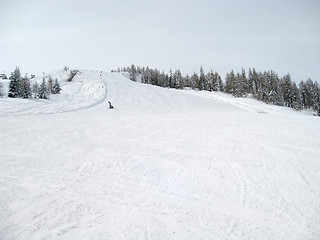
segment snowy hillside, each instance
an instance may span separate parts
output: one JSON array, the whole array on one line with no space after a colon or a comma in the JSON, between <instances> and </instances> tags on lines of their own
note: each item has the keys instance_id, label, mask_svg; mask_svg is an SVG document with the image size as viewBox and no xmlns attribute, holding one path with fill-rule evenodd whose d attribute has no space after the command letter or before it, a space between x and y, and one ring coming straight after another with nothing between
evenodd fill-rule
<instances>
[{"instance_id":1,"label":"snowy hillside","mask_svg":"<svg viewBox=\"0 0 320 240\"><path fill-rule=\"evenodd\" d=\"M160 88L131 81L118 73L82 72L71 83L63 81L61 95L51 95L49 100L34 99L30 100L0 98L0 239L208 239L315 239L320 239L320 119L288 108L267 105L252 99L237 99L225 94ZM115 109L109 110L107 101L112 101Z\"/></svg>"},{"instance_id":2,"label":"snowy hillside","mask_svg":"<svg viewBox=\"0 0 320 240\"><path fill-rule=\"evenodd\" d=\"M50 113L67 112L90 107L104 101L106 96L106 90L103 81L98 77L97 79L97 72L85 72L75 77L72 82L67 82L69 72L63 71L57 71L50 73L50 76L59 81L63 89L60 95L50 95L49 100L37 99L27 99L29 100L21 99L1 99L0 112L0 116L13 115L33 114L40 113ZM36 83L41 83L43 77L39 77L31 80L32 84ZM5 81L5 92L8 92L9 81Z\"/></svg>"}]
</instances>

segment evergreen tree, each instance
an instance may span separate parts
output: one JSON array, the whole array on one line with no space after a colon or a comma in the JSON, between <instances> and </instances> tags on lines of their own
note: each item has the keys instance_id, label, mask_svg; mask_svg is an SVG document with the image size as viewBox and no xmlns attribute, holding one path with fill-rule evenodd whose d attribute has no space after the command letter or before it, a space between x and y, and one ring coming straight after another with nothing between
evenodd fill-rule
<instances>
[{"instance_id":1,"label":"evergreen tree","mask_svg":"<svg viewBox=\"0 0 320 240\"><path fill-rule=\"evenodd\" d=\"M167 87L167 81L166 74L162 71L159 76L159 86L162 87Z\"/></svg>"},{"instance_id":2,"label":"evergreen tree","mask_svg":"<svg viewBox=\"0 0 320 240\"><path fill-rule=\"evenodd\" d=\"M146 70L144 66L142 69L141 78L141 83L145 83Z\"/></svg>"},{"instance_id":3,"label":"evergreen tree","mask_svg":"<svg viewBox=\"0 0 320 240\"><path fill-rule=\"evenodd\" d=\"M48 94L52 94L53 92L53 79L49 74L48 79L47 86Z\"/></svg>"},{"instance_id":4,"label":"evergreen tree","mask_svg":"<svg viewBox=\"0 0 320 240\"><path fill-rule=\"evenodd\" d=\"M249 69L248 84L249 89L249 93L251 93L255 99L256 98L257 98L258 91L259 85L259 75L256 71L254 67L251 72L251 69Z\"/></svg>"},{"instance_id":5,"label":"evergreen tree","mask_svg":"<svg viewBox=\"0 0 320 240\"><path fill-rule=\"evenodd\" d=\"M316 82L314 82L314 88L313 103L314 101L313 105L313 109L316 111L318 116L320 116L320 88L318 83Z\"/></svg>"},{"instance_id":6,"label":"evergreen tree","mask_svg":"<svg viewBox=\"0 0 320 240\"><path fill-rule=\"evenodd\" d=\"M301 110L302 108L302 104L300 92L295 82L293 82L292 85L291 89L292 103L293 103L292 107L297 110Z\"/></svg>"},{"instance_id":7,"label":"evergreen tree","mask_svg":"<svg viewBox=\"0 0 320 240\"><path fill-rule=\"evenodd\" d=\"M190 87L193 89L195 89L199 81L199 77L197 73L193 72L195 73L190 77Z\"/></svg>"},{"instance_id":8,"label":"evergreen tree","mask_svg":"<svg viewBox=\"0 0 320 240\"><path fill-rule=\"evenodd\" d=\"M242 68L241 77L242 77L241 81L242 79L243 92L243 96L247 96L247 95L249 91L249 87L248 80L246 76L246 73L244 68Z\"/></svg>"},{"instance_id":9,"label":"evergreen tree","mask_svg":"<svg viewBox=\"0 0 320 240\"><path fill-rule=\"evenodd\" d=\"M152 68L151 73L151 84L154 85L159 86L160 77L160 73L159 70L155 69L153 70Z\"/></svg>"},{"instance_id":10,"label":"evergreen tree","mask_svg":"<svg viewBox=\"0 0 320 240\"><path fill-rule=\"evenodd\" d=\"M274 104L274 105L278 105L282 106L283 104L283 98L279 82L279 78L277 74L274 71L264 72L264 79L265 83L262 90L263 90L263 101Z\"/></svg>"},{"instance_id":11,"label":"evergreen tree","mask_svg":"<svg viewBox=\"0 0 320 240\"><path fill-rule=\"evenodd\" d=\"M262 74L260 71L259 75L258 80L259 81L257 93L257 99L262 101L267 102L269 101L268 94L268 72L264 71Z\"/></svg>"},{"instance_id":12,"label":"evergreen tree","mask_svg":"<svg viewBox=\"0 0 320 240\"><path fill-rule=\"evenodd\" d=\"M178 76L177 75L177 71L175 71L172 75L171 82L171 86L169 87L173 88L177 88L177 80Z\"/></svg>"},{"instance_id":13,"label":"evergreen tree","mask_svg":"<svg viewBox=\"0 0 320 240\"><path fill-rule=\"evenodd\" d=\"M201 92L201 90L205 90L205 86L207 85L207 80L202 67L201 65L200 72L200 77L198 83L198 88Z\"/></svg>"},{"instance_id":14,"label":"evergreen tree","mask_svg":"<svg viewBox=\"0 0 320 240\"><path fill-rule=\"evenodd\" d=\"M178 70L175 72L176 84L175 88L178 89L183 89L184 87L184 78L183 78L181 73L180 70Z\"/></svg>"},{"instance_id":15,"label":"evergreen tree","mask_svg":"<svg viewBox=\"0 0 320 240\"><path fill-rule=\"evenodd\" d=\"M36 83L34 83L32 87L32 91L34 95L34 98L37 98L39 89L39 85L36 81Z\"/></svg>"},{"instance_id":16,"label":"evergreen tree","mask_svg":"<svg viewBox=\"0 0 320 240\"><path fill-rule=\"evenodd\" d=\"M44 77L38 91L38 98L43 99L47 99L48 97L48 92L46 83Z\"/></svg>"},{"instance_id":17,"label":"evergreen tree","mask_svg":"<svg viewBox=\"0 0 320 240\"><path fill-rule=\"evenodd\" d=\"M188 74L187 74L185 78L185 87L190 87L190 78Z\"/></svg>"},{"instance_id":18,"label":"evergreen tree","mask_svg":"<svg viewBox=\"0 0 320 240\"><path fill-rule=\"evenodd\" d=\"M234 84L234 88L233 95L236 97L245 97L247 95L247 91L248 87L247 86L247 82L246 75L244 69L242 69L242 73L237 73L235 79Z\"/></svg>"},{"instance_id":19,"label":"evergreen tree","mask_svg":"<svg viewBox=\"0 0 320 240\"><path fill-rule=\"evenodd\" d=\"M137 72L136 68L134 64L132 64L130 69L129 72L130 76L128 77L133 81L137 81Z\"/></svg>"},{"instance_id":20,"label":"evergreen tree","mask_svg":"<svg viewBox=\"0 0 320 240\"><path fill-rule=\"evenodd\" d=\"M209 92L214 91L215 87L215 82L214 75L212 70L209 71L211 72L208 72L206 77L207 81L207 83L206 90L211 91Z\"/></svg>"},{"instance_id":21,"label":"evergreen tree","mask_svg":"<svg viewBox=\"0 0 320 240\"><path fill-rule=\"evenodd\" d=\"M21 97L25 99L28 98L32 97L31 87L29 79L26 74L26 76L23 78L21 78L20 85L20 91Z\"/></svg>"},{"instance_id":22,"label":"evergreen tree","mask_svg":"<svg viewBox=\"0 0 320 240\"><path fill-rule=\"evenodd\" d=\"M214 74L212 70L210 70L210 71L206 76L206 85L205 90L212 91L221 91L222 88L220 88L224 86L223 85L220 75L216 72Z\"/></svg>"},{"instance_id":23,"label":"evergreen tree","mask_svg":"<svg viewBox=\"0 0 320 240\"><path fill-rule=\"evenodd\" d=\"M280 81L280 86L282 91L284 104L286 106L293 108L294 102L293 95L293 91L292 93L293 88L290 74L286 74Z\"/></svg>"},{"instance_id":24,"label":"evergreen tree","mask_svg":"<svg viewBox=\"0 0 320 240\"><path fill-rule=\"evenodd\" d=\"M222 80L221 82L221 78L220 76L216 71L213 75L213 82L212 87L213 85L213 91L220 91L220 87Z\"/></svg>"},{"instance_id":25,"label":"evergreen tree","mask_svg":"<svg viewBox=\"0 0 320 240\"><path fill-rule=\"evenodd\" d=\"M253 71L252 72L251 68L249 68L248 78L247 79L248 83L248 87L247 92L249 94L253 94L253 87L254 83L252 82L254 82Z\"/></svg>"},{"instance_id":26,"label":"evergreen tree","mask_svg":"<svg viewBox=\"0 0 320 240\"><path fill-rule=\"evenodd\" d=\"M54 82L53 87L52 93L55 94L60 94L61 89L62 90L58 81L57 78L56 78Z\"/></svg>"},{"instance_id":27,"label":"evergreen tree","mask_svg":"<svg viewBox=\"0 0 320 240\"><path fill-rule=\"evenodd\" d=\"M142 72L141 82L147 84L149 84L149 71L150 71L148 67L147 68L143 68L143 74Z\"/></svg>"},{"instance_id":28,"label":"evergreen tree","mask_svg":"<svg viewBox=\"0 0 320 240\"><path fill-rule=\"evenodd\" d=\"M299 85L302 98L303 107L307 109L312 109L314 105L315 101L314 103L315 95L315 91L314 84L311 79L309 79L305 82L301 81L300 85Z\"/></svg>"},{"instance_id":29,"label":"evergreen tree","mask_svg":"<svg viewBox=\"0 0 320 240\"><path fill-rule=\"evenodd\" d=\"M220 75L216 72L218 81L216 82L218 83L217 86L217 91L224 91L225 89L225 87Z\"/></svg>"},{"instance_id":30,"label":"evergreen tree","mask_svg":"<svg viewBox=\"0 0 320 240\"><path fill-rule=\"evenodd\" d=\"M9 88L8 97L12 98L16 98L21 96L20 87L21 75L20 70L17 66L13 73L12 71L10 78L9 76L10 81Z\"/></svg>"},{"instance_id":31,"label":"evergreen tree","mask_svg":"<svg viewBox=\"0 0 320 240\"><path fill-rule=\"evenodd\" d=\"M306 92L307 92L305 83L306 82L302 81L299 84L299 89L301 97L301 103L303 108L307 108L306 104L307 100L306 99L307 97Z\"/></svg>"},{"instance_id":32,"label":"evergreen tree","mask_svg":"<svg viewBox=\"0 0 320 240\"><path fill-rule=\"evenodd\" d=\"M168 84L170 88L174 88L173 77L173 73L171 68L170 67L169 73Z\"/></svg>"},{"instance_id":33,"label":"evergreen tree","mask_svg":"<svg viewBox=\"0 0 320 240\"><path fill-rule=\"evenodd\" d=\"M315 83L310 79L308 79L306 83L306 84L308 91L309 106L310 108L315 110L316 108L317 91L317 87Z\"/></svg>"},{"instance_id":34,"label":"evergreen tree","mask_svg":"<svg viewBox=\"0 0 320 240\"><path fill-rule=\"evenodd\" d=\"M228 93L233 94L235 90L235 86L236 80L235 75L233 69L231 72L226 74L225 83L226 83L225 85L225 89L226 93Z\"/></svg>"},{"instance_id":35,"label":"evergreen tree","mask_svg":"<svg viewBox=\"0 0 320 240\"><path fill-rule=\"evenodd\" d=\"M232 93L234 97L243 97L243 94L242 94L244 90L243 87L242 82L242 78L240 74L238 73L236 73L234 84L234 89L233 93Z\"/></svg>"},{"instance_id":36,"label":"evergreen tree","mask_svg":"<svg viewBox=\"0 0 320 240\"><path fill-rule=\"evenodd\" d=\"M0 97L3 97L4 94L3 87L2 83L0 83Z\"/></svg>"}]
</instances>

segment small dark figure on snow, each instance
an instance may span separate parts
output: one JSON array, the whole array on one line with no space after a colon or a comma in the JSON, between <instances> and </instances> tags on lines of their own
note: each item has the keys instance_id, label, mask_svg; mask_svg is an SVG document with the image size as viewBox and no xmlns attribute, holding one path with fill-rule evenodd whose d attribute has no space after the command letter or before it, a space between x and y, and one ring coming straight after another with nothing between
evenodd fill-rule
<instances>
[{"instance_id":1,"label":"small dark figure on snow","mask_svg":"<svg viewBox=\"0 0 320 240\"><path fill-rule=\"evenodd\" d=\"M108 101L109 107L109 109L113 109L114 108L110 101Z\"/></svg>"}]
</instances>

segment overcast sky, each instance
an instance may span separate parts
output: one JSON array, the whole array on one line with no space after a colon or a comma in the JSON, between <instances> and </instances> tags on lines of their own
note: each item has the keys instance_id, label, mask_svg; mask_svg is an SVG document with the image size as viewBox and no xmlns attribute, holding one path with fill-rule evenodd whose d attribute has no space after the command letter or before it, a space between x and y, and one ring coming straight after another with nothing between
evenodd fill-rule
<instances>
[{"instance_id":1,"label":"overcast sky","mask_svg":"<svg viewBox=\"0 0 320 240\"><path fill-rule=\"evenodd\" d=\"M14 70L15 66L19 66L23 73L36 74L53 71L67 66L78 69L108 70L132 64L151 67L168 72L170 68L181 70L183 74L199 72L201 64L206 72L212 69L224 77L228 70L240 71L244 68L255 67L258 71L273 70L281 76L289 72L295 82L309 78L320 81L320 0L187 0L37 0L0 0L0 72L4 71L8 74Z\"/></svg>"}]
</instances>

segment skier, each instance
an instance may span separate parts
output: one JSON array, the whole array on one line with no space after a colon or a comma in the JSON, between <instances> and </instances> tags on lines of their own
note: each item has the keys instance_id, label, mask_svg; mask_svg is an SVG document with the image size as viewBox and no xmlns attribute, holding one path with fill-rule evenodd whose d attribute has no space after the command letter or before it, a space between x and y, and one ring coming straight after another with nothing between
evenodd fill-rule
<instances>
[{"instance_id":1,"label":"skier","mask_svg":"<svg viewBox=\"0 0 320 240\"><path fill-rule=\"evenodd\" d=\"M110 101L108 101L109 107L109 109L113 109L114 108Z\"/></svg>"}]
</instances>

